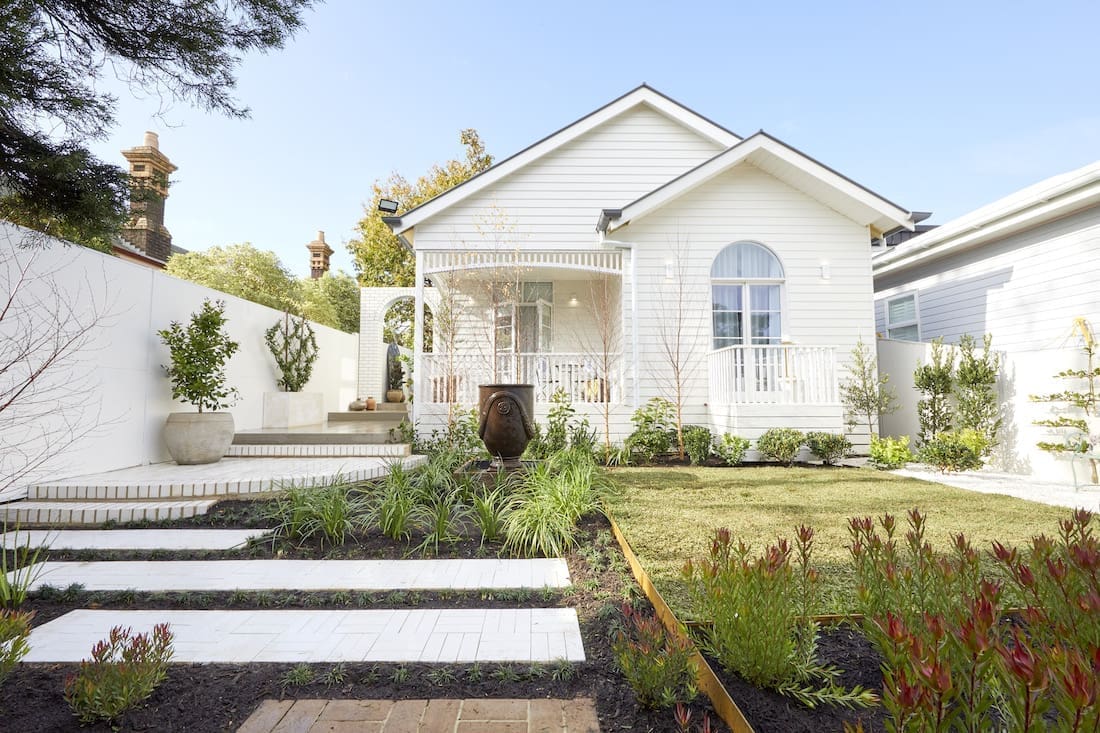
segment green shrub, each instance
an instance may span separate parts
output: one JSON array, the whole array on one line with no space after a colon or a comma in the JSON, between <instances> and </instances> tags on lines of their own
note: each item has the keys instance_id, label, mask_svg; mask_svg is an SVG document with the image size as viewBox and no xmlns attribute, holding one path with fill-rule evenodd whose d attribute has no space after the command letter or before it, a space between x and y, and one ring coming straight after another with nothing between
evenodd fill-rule
<instances>
[{"instance_id":1,"label":"green shrub","mask_svg":"<svg viewBox=\"0 0 1100 733\"><path fill-rule=\"evenodd\" d=\"M688 455L692 465L700 465L712 454L713 437L711 431L706 427L694 425L689 425L683 427L683 435L685 450Z\"/></svg>"},{"instance_id":2,"label":"green shrub","mask_svg":"<svg viewBox=\"0 0 1100 733\"><path fill-rule=\"evenodd\" d=\"M805 440L804 434L797 430L786 428L773 428L762 434L757 442L757 449L764 457L790 466L794 463Z\"/></svg>"},{"instance_id":3,"label":"green shrub","mask_svg":"<svg viewBox=\"0 0 1100 733\"><path fill-rule=\"evenodd\" d=\"M215 305L206 299L200 312L194 313L186 330L179 321L172 322L169 328L157 332L164 344L169 347L171 364L163 367L172 385L172 399L195 405L200 413L205 409L214 411L232 406L237 396L237 391L226 386L225 364L239 348L239 344L231 340L225 330L224 301L217 301Z\"/></svg>"},{"instance_id":4,"label":"green shrub","mask_svg":"<svg viewBox=\"0 0 1100 733\"><path fill-rule=\"evenodd\" d=\"M689 640L681 636L670 634L657 618L638 615L629 605L623 605L623 611L628 623L628 629L618 633L612 644L612 649L619 667L635 692L640 705L650 708L669 708L680 702L690 702L698 695L694 682L693 649Z\"/></svg>"},{"instance_id":5,"label":"green shrub","mask_svg":"<svg viewBox=\"0 0 1100 733\"><path fill-rule=\"evenodd\" d=\"M852 444L844 435L821 432L808 432L806 436L806 443L812 453L822 459L824 465L835 465L841 460L850 455Z\"/></svg>"},{"instance_id":6,"label":"green shrub","mask_svg":"<svg viewBox=\"0 0 1100 733\"><path fill-rule=\"evenodd\" d=\"M813 530L800 526L792 563L792 547L782 538L754 558L745 542L734 543L729 529L716 530L708 557L697 562L687 561L683 571L696 615L713 622L700 630L701 646L726 669L754 684L787 695L810 707L822 702L864 707L876 701L872 693L859 687L846 691L835 682L840 671L821 664L816 658L817 623L811 620L818 607L819 576L811 565Z\"/></svg>"},{"instance_id":7,"label":"green shrub","mask_svg":"<svg viewBox=\"0 0 1100 733\"><path fill-rule=\"evenodd\" d=\"M729 466L736 466L741 464L750 445L750 441L748 439L733 435L729 433L724 433L720 441L715 446L714 450Z\"/></svg>"},{"instance_id":8,"label":"green shrub","mask_svg":"<svg viewBox=\"0 0 1100 733\"><path fill-rule=\"evenodd\" d=\"M870 464L881 470L891 470L901 468L913 460L913 455L909 447L909 436L890 437L882 438L872 435L870 447Z\"/></svg>"},{"instance_id":9,"label":"green shrub","mask_svg":"<svg viewBox=\"0 0 1100 733\"><path fill-rule=\"evenodd\" d=\"M979 469L983 466L982 455L988 444L984 436L977 431L968 429L955 432L948 431L940 434L922 445L918 454L920 460L937 468L942 472L953 472Z\"/></svg>"},{"instance_id":10,"label":"green shrub","mask_svg":"<svg viewBox=\"0 0 1100 733\"><path fill-rule=\"evenodd\" d=\"M0 610L0 685L6 679L29 650L29 646L27 640L31 631L30 623L33 617L34 612L20 612L8 609Z\"/></svg>"},{"instance_id":11,"label":"green shrub","mask_svg":"<svg viewBox=\"0 0 1100 733\"><path fill-rule=\"evenodd\" d=\"M635 429L627 439L625 445L633 455L637 456L643 462L651 462L655 456L668 453L671 449L675 433L675 406L669 401L662 398L651 398L645 406L636 410L631 419Z\"/></svg>"},{"instance_id":12,"label":"green shrub","mask_svg":"<svg viewBox=\"0 0 1100 733\"><path fill-rule=\"evenodd\" d=\"M172 653L172 634L167 624L158 624L150 634L133 634L131 629L117 626L112 629L108 638L99 642L93 647L91 660L82 661L78 673L65 680L65 698L82 723L90 723L100 720L113 721L122 713L149 697L160 682L165 678Z\"/></svg>"}]
</instances>

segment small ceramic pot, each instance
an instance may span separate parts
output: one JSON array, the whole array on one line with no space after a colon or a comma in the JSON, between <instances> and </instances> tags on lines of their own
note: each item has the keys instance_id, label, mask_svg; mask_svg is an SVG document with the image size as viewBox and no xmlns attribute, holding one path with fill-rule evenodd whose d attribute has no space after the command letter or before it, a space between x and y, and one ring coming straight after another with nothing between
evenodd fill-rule
<instances>
[{"instance_id":1,"label":"small ceramic pot","mask_svg":"<svg viewBox=\"0 0 1100 733\"><path fill-rule=\"evenodd\" d=\"M373 411L376 409L377 405L375 398L371 397L367 397L365 405L365 409L368 411Z\"/></svg>"},{"instance_id":2,"label":"small ceramic pot","mask_svg":"<svg viewBox=\"0 0 1100 733\"><path fill-rule=\"evenodd\" d=\"M364 401L361 399L356 399L351 402L348 406L348 411L362 411L366 409Z\"/></svg>"}]
</instances>

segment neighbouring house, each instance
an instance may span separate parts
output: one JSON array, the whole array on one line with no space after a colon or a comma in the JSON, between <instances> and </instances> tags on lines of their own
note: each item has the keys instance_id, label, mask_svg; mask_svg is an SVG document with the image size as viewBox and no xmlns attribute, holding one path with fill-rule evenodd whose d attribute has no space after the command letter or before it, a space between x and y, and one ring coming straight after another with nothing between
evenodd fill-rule
<instances>
[{"instance_id":1,"label":"neighbouring house","mask_svg":"<svg viewBox=\"0 0 1100 733\"><path fill-rule=\"evenodd\" d=\"M922 352L899 341L927 342L937 338L953 344L965 333L979 339L992 333L994 349L1004 354L1000 393L1005 405L1004 427L994 466L1054 480L1071 480L1070 462L1036 448L1036 442L1058 442L1057 432L1032 423L1055 416L1058 406L1029 400L1030 395L1055 393L1074 386L1053 376L1064 369L1084 369L1083 336L1100 323L1100 163L1096 163L1043 181L933 229L873 258L877 331L887 340L879 342L880 367L891 373L892 381L911 384L911 374ZM883 434L916 434L916 413L911 409L882 419ZM915 403L916 397L910 388L901 395L906 402Z\"/></svg>"},{"instance_id":2,"label":"neighbouring house","mask_svg":"<svg viewBox=\"0 0 1100 733\"><path fill-rule=\"evenodd\" d=\"M478 383L527 382L536 386L537 417L545 416L552 395L559 390L602 432L605 406L610 408L610 437L619 441L631 431L630 415L652 397L683 398L685 422L754 438L772 426L841 432L847 428L838 388L857 340L874 340L871 242L897 229L914 229L913 214L762 131L744 138L643 85L439 196L386 222L415 254L414 416L422 430L440 426L454 408L476 406ZM381 330L378 324L363 330L361 367L371 390L380 379L380 349L367 335ZM377 321L402 291L364 289L364 315ZM433 348L423 349L425 307L433 313ZM867 445L866 427L850 433L856 445Z\"/></svg>"}]
</instances>

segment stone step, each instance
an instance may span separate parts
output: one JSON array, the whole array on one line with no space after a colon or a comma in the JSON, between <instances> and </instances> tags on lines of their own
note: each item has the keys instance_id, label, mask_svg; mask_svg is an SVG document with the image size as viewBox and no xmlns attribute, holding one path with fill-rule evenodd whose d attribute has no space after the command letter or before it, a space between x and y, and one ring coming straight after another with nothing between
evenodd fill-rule
<instances>
[{"instance_id":1,"label":"stone step","mask_svg":"<svg viewBox=\"0 0 1100 733\"><path fill-rule=\"evenodd\" d=\"M44 525L96 525L111 521L119 523L135 521L155 521L185 518L205 514L215 502L215 498L201 500L102 502L23 501L0 505L0 519L10 527L17 525L21 527Z\"/></svg>"},{"instance_id":2,"label":"stone step","mask_svg":"<svg viewBox=\"0 0 1100 733\"><path fill-rule=\"evenodd\" d=\"M382 413L383 414L388 413L402 417L408 415L408 403L383 403L377 403L375 411L351 411L329 412L327 416L328 421L352 421L365 419L363 416Z\"/></svg>"},{"instance_id":3,"label":"stone step","mask_svg":"<svg viewBox=\"0 0 1100 733\"><path fill-rule=\"evenodd\" d=\"M400 461L408 467L418 466L426 460L423 456L408 456L401 458L360 457L290 458L227 458L217 463L197 466L180 466L173 463L156 464L34 485L28 488L27 500L68 501L117 501L185 499L214 497L271 492L295 486L317 486L337 480L360 481L377 479L389 472L390 461Z\"/></svg>"},{"instance_id":4,"label":"stone step","mask_svg":"<svg viewBox=\"0 0 1100 733\"><path fill-rule=\"evenodd\" d=\"M407 413L389 410L377 411L367 411L343 413L329 413L328 422L340 424L387 423L399 424L402 420L407 419Z\"/></svg>"},{"instance_id":5,"label":"stone step","mask_svg":"<svg viewBox=\"0 0 1100 733\"><path fill-rule=\"evenodd\" d=\"M389 444L369 443L364 444L235 444L230 446L225 455L229 457L249 458L266 457L281 457L296 458L313 457L324 458L347 457L405 457L411 455L411 447L407 444Z\"/></svg>"},{"instance_id":6,"label":"stone step","mask_svg":"<svg viewBox=\"0 0 1100 733\"><path fill-rule=\"evenodd\" d=\"M75 663L87 658L92 647L119 625L144 634L160 623L168 623L174 635L172 663L337 662L422 662L436 663L585 661L585 655L576 611L570 608L488 609L416 609L380 610L75 610L33 629L29 641L29 651L23 662Z\"/></svg>"},{"instance_id":7,"label":"stone step","mask_svg":"<svg viewBox=\"0 0 1100 733\"><path fill-rule=\"evenodd\" d=\"M300 428L285 431L272 429L236 432L232 445L378 445L391 443L390 429L396 427L397 423L377 422L369 423L351 423L347 426L355 429L345 431L335 430L328 426L318 426L314 429Z\"/></svg>"},{"instance_id":8,"label":"stone step","mask_svg":"<svg viewBox=\"0 0 1100 733\"><path fill-rule=\"evenodd\" d=\"M568 566L562 558L530 559L338 560L269 560L99 561L45 562L31 589L47 585L62 587L79 582L89 591L134 589L140 591L276 591L289 590L312 591L462 590L530 588L566 588L571 584Z\"/></svg>"},{"instance_id":9,"label":"stone step","mask_svg":"<svg viewBox=\"0 0 1100 733\"><path fill-rule=\"evenodd\" d=\"M13 531L0 535L5 549L12 549L29 544L33 547L44 546L54 550L227 550L243 546L251 539L263 536L268 531L261 529L173 529L94 529L64 530L56 529Z\"/></svg>"}]
</instances>

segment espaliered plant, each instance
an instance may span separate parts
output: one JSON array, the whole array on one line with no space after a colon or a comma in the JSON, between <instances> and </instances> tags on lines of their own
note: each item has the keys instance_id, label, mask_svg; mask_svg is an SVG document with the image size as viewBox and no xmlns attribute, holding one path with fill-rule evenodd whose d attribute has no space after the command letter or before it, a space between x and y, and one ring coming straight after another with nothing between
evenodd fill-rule
<instances>
[{"instance_id":1,"label":"espaliered plant","mask_svg":"<svg viewBox=\"0 0 1100 733\"><path fill-rule=\"evenodd\" d=\"M1052 418L1036 421L1035 424L1053 429L1063 436L1060 442L1043 441L1036 444L1040 449L1054 454L1085 453L1100 446L1100 436L1090 435L1089 419L1100 416L1100 366L1097 362L1097 347L1088 325L1082 318L1075 325L1083 335L1083 351L1086 362L1084 369L1066 369L1054 375L1057 379L1066 380L1067 388L1059 392L1030 396L1031 401L1065 406L1075 414L1059 414ZM1091 460L1090 465L1092 483L1098 483L1097 461Z\"/></svg>"},{"instance_id":2,"label":"espaliered plant","mask_svg":"<svg viewBox=\"0 0 1100 733\"><path fill-rule=\"evenodd\" d=\"M169 347L171 364L163 366L172 386L172 398L196 406L200 413L206 410L215 411L229 407L236 401L237 390L226 386L225 366L227 361L239 348L238 342L233 341L224 330L227 320L224 315L225 304L221 300L213 304L205 299L202 309L192 315L190 323L186 328L178 321L171 322L170 328L158 331L161 341Z\"/></svg>"},{"instance_id":3,"label":"espaliered plant","mask_svg":"<svg viewBox=\"0 0 1100 733\"><path fill-rule=\"evenodd\" d=\"M265 331L265 342L275 361L280 374L278 385L286 392L300 392L308 382L312 373L313 366L318 357L318 347L315 334L310 323L303 318L294 316L286 312L281 322L277 322Z\"/></svg>"},{"instance_id":4,"label":"espaliered plant","mask_svg":"<svg viewBox=\"0 0 1100 733\"><path fill-rule=\"evenodd\" d=\"M701 630L701 644L724 668L741 676L751 683L787 695L810 707L825 703L864 708L878 700L872 692L861 687L845 689L836 682L840 670L820 663L816 655L817 625L813 618L819 603L819 575L812 565L813 530L804 526L798 528L794 549L783 537L755 557L745 542L735 543L728 529L716 530L708 557L697 562L689 560L682 569L696 614L713 622Z\"/></svg>"}]
</instances>

